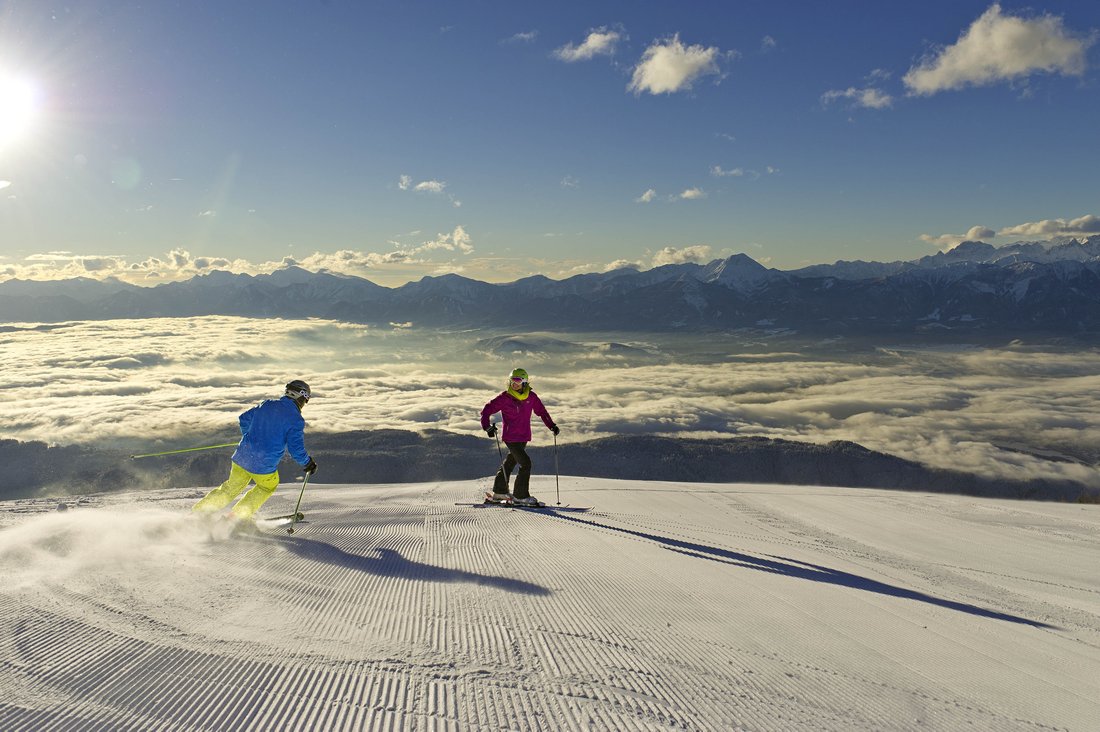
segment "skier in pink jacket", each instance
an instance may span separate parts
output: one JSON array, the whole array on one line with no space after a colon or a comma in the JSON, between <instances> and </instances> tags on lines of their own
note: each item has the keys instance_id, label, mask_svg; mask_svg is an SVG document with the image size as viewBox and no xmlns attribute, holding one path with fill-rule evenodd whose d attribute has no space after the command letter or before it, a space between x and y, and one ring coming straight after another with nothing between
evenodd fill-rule
<instances>
[{"instance_id":1,"label":"skier in pink jacket","mask_svg":"<svg viewBox=\"0 0 1100 732\"><path fill-rule=\"evenodd\" d=\"M555 436L561 433L538 396L529 386L528 374L522 367L511 371L507 389L487 403L481 412L481 426L491 438L496 435L496 424L490 424L490 417L497 412L501 413L503 421L502 438L508 448L508 454L495 476L492 495L487 493L487 500L500 503L512 502L522 505L539 505L538 501L529 494L529 484L532 462L525 449L532 436L531 427L531 415L536 413ZM519 468L513 487L513 494L509 495L508 484L511 471L517 464Z\"/></svg>"}]
</instances>

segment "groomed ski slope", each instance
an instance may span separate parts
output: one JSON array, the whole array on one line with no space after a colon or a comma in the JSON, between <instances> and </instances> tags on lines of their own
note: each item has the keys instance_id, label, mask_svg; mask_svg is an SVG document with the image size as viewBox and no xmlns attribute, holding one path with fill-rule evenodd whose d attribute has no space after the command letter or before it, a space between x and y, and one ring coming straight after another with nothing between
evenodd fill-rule
<instances>
[{"instance_id":1,"label":"groomed ski slope","mask_svg":"<svg viewBox=\"0 0 1100 732\"><path fill-rule=\"evenodd\" d=\"M562 477L562 503L595 506L588 514L454 506L480 497L486 481L360 486L311 485L302 506L308 520L292 537L281 531L216 542L186 512L202 490L92 496L63 512L50 500L0 503L0 730L667 730L1096 730L1100 716L1100 507L841 488L636 482ZM293 508L297 487L284 484L263 512L275 516ZM532 493L553 504L554 479L536 476Z\"/></svg>"}]
</instances>

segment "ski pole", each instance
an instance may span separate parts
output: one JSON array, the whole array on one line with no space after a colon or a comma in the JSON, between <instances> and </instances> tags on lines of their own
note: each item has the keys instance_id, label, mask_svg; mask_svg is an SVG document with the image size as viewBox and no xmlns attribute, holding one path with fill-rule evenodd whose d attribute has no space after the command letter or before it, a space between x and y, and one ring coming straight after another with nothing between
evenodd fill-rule
<instances>
[{"instance_id":1,"label":"ski pole","mask_svg":"<svg viewBox=\"0 0 1100 732\"><path fill-rule=\"evenodd\" d=\"M559 470L558 456L557 435L554 433L554 447L555 469L555 480L557 501L557 505L561 505L560 499Z\"/></svg>"},{"instance_id":2,"label":"ski pole","mask_svg":"<svg viewBox=\"0 0 1100 732\"><path fill-rule=\"evenodd\" d=\"M499 433L494 430L494 436L500 461L497 470L498 474L503 472L504 468L504 459L502 449L501 449ZM495 477L494 480L494 487L491 489L495 491ZM506 491L508 491L507 482L506 478ZM497 423L493 423L494 428Z\"/></svg>"},{"instance_id":3,"label":"ski pole","mask_svg":"<svg viewBox=\"0 0 1100 732\"><path fill-rule=\"evenodd\" d=\"M303 479L303 483L293 514L295 518L297 517L304 493L309 481L310 473L304 473ZM287 533L293 533L292 529Z\"/></svg>"},{"instance_id":4,"label":"ski pole","mask_svg":"<svg viewBox=\"0 0 1100 732\"><path fill-rule=\"evenodd\" d=\"M154 453L135 455L131 455L129 459L136 459L176 454L190 452L238 446L239 442L229 443L209 446L195 447Z\"/></svg>"}]
</instances>

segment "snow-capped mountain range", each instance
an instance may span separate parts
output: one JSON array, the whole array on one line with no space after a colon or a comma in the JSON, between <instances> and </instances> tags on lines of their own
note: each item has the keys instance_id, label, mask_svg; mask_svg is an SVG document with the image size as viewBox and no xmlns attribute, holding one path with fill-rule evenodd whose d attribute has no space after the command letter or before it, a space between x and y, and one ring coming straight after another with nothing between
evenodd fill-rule
<instances>
[{"instance_id":1,"label":"snow-capped mountain range","mask_svg":"<svg viewBox=\"0 0 1100 732\"><path fill-rule=\"evenodd\" d=\"M264 276L215 271L184 281L148 287L82 278L58 281L11 280L0 283L0 322L24 322L213 315L264 317L318 317L373 324L406 323L423 326L535 327L580 330L636 330L753 328L823 334L965 330L1086 335L1100 333L1100 235L1083 240L1020 242L1000 247L980 242L965 242L949 251L911 261L881 262L842 261L790 271L771 270L743 254L704 264L671 264L644 271L621 269L554 280L539 275L497 285L450 274L388 288L361 278L289 267Z\"/></svg>"}]
</instances>

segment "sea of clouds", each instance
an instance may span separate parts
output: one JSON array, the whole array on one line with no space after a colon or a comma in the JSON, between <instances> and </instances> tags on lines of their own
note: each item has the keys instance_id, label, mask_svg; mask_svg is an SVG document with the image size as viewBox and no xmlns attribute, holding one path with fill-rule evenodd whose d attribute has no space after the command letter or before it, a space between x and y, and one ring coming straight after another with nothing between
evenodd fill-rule
<instances>
[{"instance_id":1,"label":"sea of clouds","mask_svg":"<svg viewBox=\"0 0 1100 732\"><path fill-rule=\"evenodd\" d=\"M657 433L701 437L752 435L817 442L843 439L929 465L1008 478L1066 478L1100 486L1100 350L1025 346L928 348L902 345L857 346L841 342L801 344L728 336L524 335L522 340L489 340L497 333L423 331L413 328L378 328L321 320L294 321L207 317L0 326L0 349L5 355L5 438L127 449L188 447L235 436L237 414L262 400L279 396L286 381L299 377L311 383L315 397L305 409L309 431L436 428L479 435L479 409L501 389L512 366L524 366L568 442L613 434ZM535 441L549 440L536 423Z\"/></svg>"}]
</instances>

